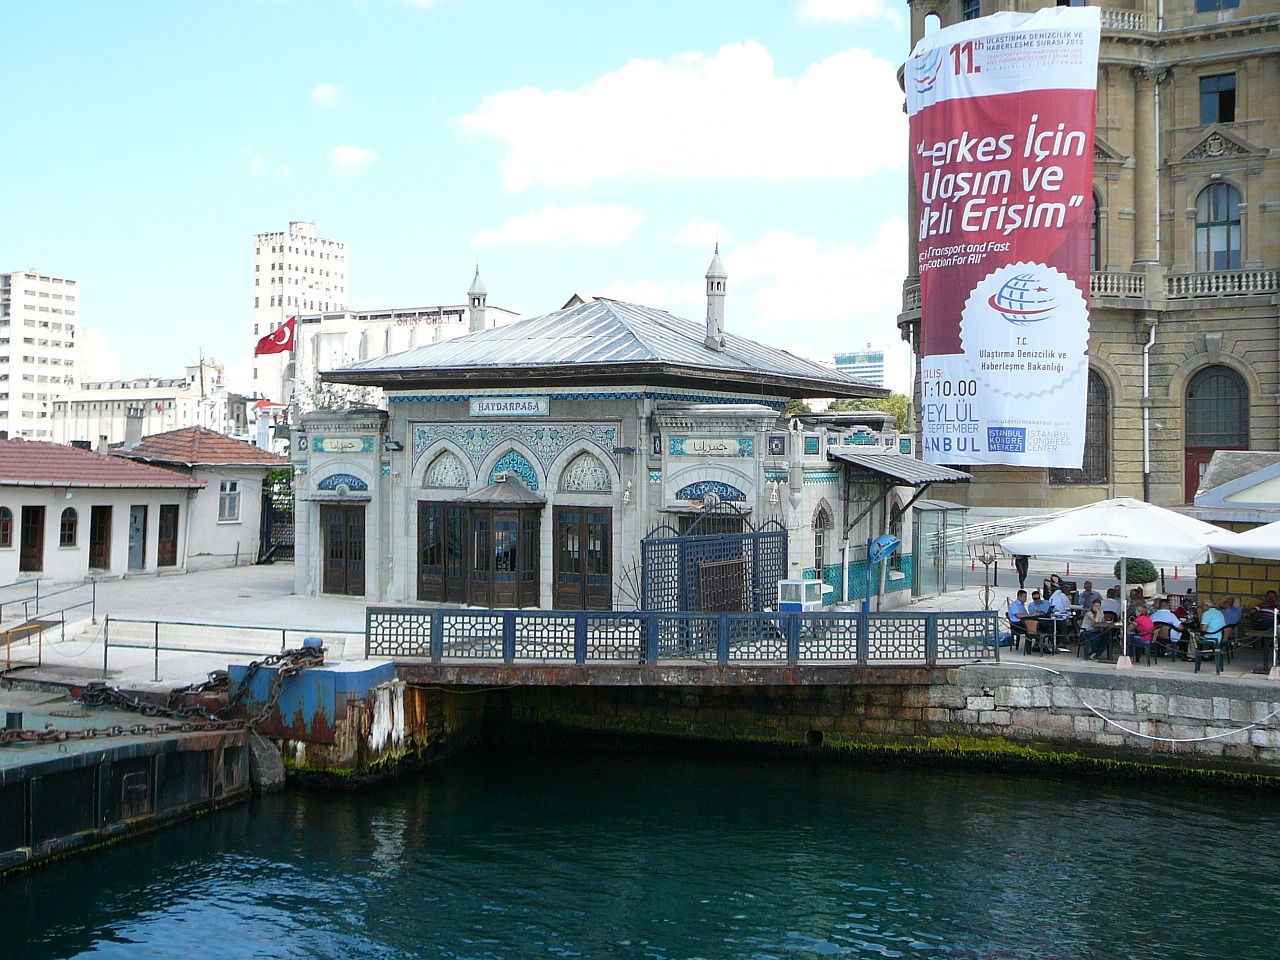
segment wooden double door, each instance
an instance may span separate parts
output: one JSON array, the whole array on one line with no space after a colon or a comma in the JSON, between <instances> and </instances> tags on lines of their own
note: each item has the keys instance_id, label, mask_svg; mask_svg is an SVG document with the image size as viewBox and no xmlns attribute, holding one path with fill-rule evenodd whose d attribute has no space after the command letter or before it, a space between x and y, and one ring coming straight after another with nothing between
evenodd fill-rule
<instances>
[{"instance_id":1,"label":"wooden double door","mask_svg":"<svg viewBox=\"0 0 1280 960\"><path fill-rule=\"evenodd\" d=\"M555 610L610 610L613 606L611 566L612 562L612 510L608 508L567 506L554 508L554 578L553 601Z\"/></svg>"},{"instance_id":2,"label":"wooden double door","mask_svg":"<svg viewBox=\"0 0 1280 960\"><path fill-rule=\"evenodd\" d=\"M361 596L365 595L365 505L341 505L323 504L321 508L321 526L323 533L324 562L323 571L323 593Z\"/></svg>"},{"instance_id":3,"label":"wooden double door","mask_svg":"<svg viewBox=\"0 0 1280 960\"><path fill-rule=\"evenodd\" d=\"M418 600L433 602L457 603L496 608L538 607L540 587L540 506L509 508L489 505L475 506L421 501L418 509Z\"/></svg>"}]
</instances>

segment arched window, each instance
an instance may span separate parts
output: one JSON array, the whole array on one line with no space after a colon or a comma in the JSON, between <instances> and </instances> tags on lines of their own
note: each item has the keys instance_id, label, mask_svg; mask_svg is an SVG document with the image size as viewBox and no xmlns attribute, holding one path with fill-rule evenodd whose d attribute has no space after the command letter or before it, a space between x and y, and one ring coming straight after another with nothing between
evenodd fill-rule
<instances>
[{"instance_id":1,"label":"arched window","mask_svg":"<svg viewBox=\"0 0 1280 960\"><path fill-rule=\"evenodd\" d=\"M6 548L12 547L13 515L10 509L6 507L0 507L0 547Z\"/></svg>"},{"instance_id":2,"label":"arched window","mask_svg":"<svg viewBox=\"0 0 1280 960\"><path fill-rule=\"evenodd\" d=\"M820 506L814 515L813 522L814 546L814 563L819 580L823 578L826 562L827 552L826 548L827 532L834 526L830 511L824 506Z\"/></svg>"},{"instance_id":3,"label":"arched window","mask_svg":"<svg viewBox=\"0 0 1280 960\"><path fill-rule=\"evenodd\" d=\"M1224 183L1213 183L1202 190L1197 198L1196 212L1196 266L1199 271L1237 270L1241 268L1242 252L1240 213L1240 194L1232 185Z\"/></svg>"},{"instance_id":4,"label":"arched window","mask_svg":"<svg viewBox=\"0 0 1280 960\"><path fill-rule=\"evenodd\" d=\"M430 465L424 476L424 486L430 488L465 488L470 480L470 472L455 454L445 451L438 456Z\"/></svg>"},{"instance_id":5,"label":"arched window","mask_svg":"<svg viewBox=\"0 0 1280 960\"><path fill-rule=\"evenodd\" d=\"M1224 364L1204 367L1194 375L1187 387L1185 403L1185 418L1184 495L1187 502L1193 501L1206 468L1214 452L1221 450L1243 450L1249 447L1249 397L1247 385L1239 373Z\"/></svg>"},{"instance_id":6,"label":"arched window","mask_svg":"<svg viewBox=\"0 0 1280 960\"><path fill-rule=\"evenodd\" d=\"M1248 445L1248 389L1243 379L1235 370L1223 365L1205 367L1194 375L1187 389L1186 402L1186 447L1238 448Z\"/></svg>"},{"instance_id":7,"label":"arched window","mask_svg":"<svg viewBox=\"0 0 1280 960\"><path fill-rule=\"evenodd\" d=\"M68 507L62 511L60 520L59 543L60 547L72 547L76 545L78 521L77 510Z\"/></svg>"},{"instance_id":8,"label":"arched window","mask_svg":"<svg viewBox=\"0 0 1280 960\"><path fill-rule=\"evenodd\" d=\"M584 453L571 462L561 476L560 490L569 492L607 493L611 491L611 482L608 472L602 463L594 456Z\"/></svg>"},{"instance_id":9,"label":"arched window","mask_svg":"<svg viewBox=\"0 0 1280 960\"><path fill-rule=\"evenodd\" d=\"M1085 434L1082 467L1078 469L1052 468L1048 479L1051 483L1070 484L1099 484L1107 482L1109 475L1110 453L1110 427L1111 407L1109 389L1103 377L1096 371L1091 369L1088 375L1085 420Z\"/></svg>"}]
</instances>

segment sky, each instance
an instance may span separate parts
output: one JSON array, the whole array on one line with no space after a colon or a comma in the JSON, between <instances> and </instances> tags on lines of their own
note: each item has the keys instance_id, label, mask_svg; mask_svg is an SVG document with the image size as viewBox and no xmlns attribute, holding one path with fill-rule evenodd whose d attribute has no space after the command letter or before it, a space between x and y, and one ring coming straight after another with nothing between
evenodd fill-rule
<instances>
[{"instance_id":1,"label":"sky","mask_svg":"<svg viewBox=\"0 0 1280 960\"><path fill-rule=\"evenodd\" d=\"M896 0L652 0L618 3L566 0L6 0L6 22L15 30L0 78L7 134L0 161L7 194L0 206L0 273L28 268L80 281L79 321L90 350L82 379L176 375L202 355L225 364L233 390L251 387L253 235L310 219L320 236L347 243L351 309L394 308L464 302L477 261L492 304L530 316L558 310L573 293L607 296L658 307L699 322L705 314L705 272L717 241L728 276L726 330L830 363L837 352L884 348L888 386L908 389L911 360L895 326L906 263L906 120L894 72L910 51L905 4Z\"/></svg>"}]
</instances>

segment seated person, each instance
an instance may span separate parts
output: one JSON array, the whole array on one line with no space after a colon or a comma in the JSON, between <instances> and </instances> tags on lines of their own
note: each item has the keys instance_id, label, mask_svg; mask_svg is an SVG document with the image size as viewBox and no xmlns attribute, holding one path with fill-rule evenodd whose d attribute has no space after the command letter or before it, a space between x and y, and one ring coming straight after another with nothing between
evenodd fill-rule
<instances>
[{"instance_id":1,"label":"seated person","mask_svg":"<svg viewBox=\"0 0 1280 960\"><path fill-rule=\"evenodd\" d=\"M1220 609L1224 616L1225 622L1228 627L1238 627L1241 621L1243 613L1243 609L1240 597L1228 597L1222 604Z\"/></svg>"},{"instance_id":2,"label":"seated person","mask_svg":"<svg viewBox=\"0 0 1280 960\"><path fill-rule=\"evenodd\" d=\"M1083 639L1089 644L1090 650L1089 659L1095 661L1103 659L1109 651L1110 628L1103 607L1102 597L1095 598L1089 609L1085 612L1083 621L1081 626Z\"/></svg>"},{"instance_id":3,"label":"seated person","mask_svg":"<svg viewBox=\"0 0 1280 960\"><path fill-rule=\"evenodd\" d=\"M1221 646L1226 626L1224 613L1215 607L1212 599L1207 599L1200 619L1199 628L1195 637L1198 648L1202 650L1207 648L1211 649Z\"/></svg>"},{"instance_id":4,"label":"seated person","mask_svg":"<svg viewBox=\"0 0 1280 960\"><path fill-rule=\"evenodd\" d=\"M1149 610L1145 603L1139 603L1136 609L1135 615L1129 624L1130 633L1129 640L1137 647L1144 650L1149 650L1153 639L1154 629L1154 623L1149 615Z\"/></svg>"},{"instance_id":5,"label":"seated person","mask_svg":"<svg viewBox=\"0 0 1280 960\"><path fill-rule=\"evenodd\" d=\"M1031 597L1031 601L1028 607L1029 614L1033 617L1047 616L1051 610L1048 601L1041 599L1041 592L1038 590L1033 590Z\"/></svg>"},{"instance_id":6,"label":"seated person","mask_svg":"<svg viewBox=\"0 0 1280 960\"><path fill-rule=\"evenodd\" d=\"M1026 591L1020 589L1017 593L1017 598L1008 605L1007 617L1010 624L1012 634L1016 637L1028 635L1027 626L1023 621L1028 618L1028 609L1026 603L1027 595Z\"/></svg>"},{"instance_id":7,"label":"seated person","mask_svg":"<svg viewBox=\"0 0 1280 960\"><path fill-rule=\"evenodd\" d=\"M1198 618L1197 609L1195 601L1190 590L1186 594L1181 600L1174 612L1176 617L1185 625L1190 624L1194 624Z\"/></svg>"},{"instance_id":8,"label":"seated person","mask_svg":"<svg viewBox=\"0 0 1280 960\"><path fill-rule=\"evenodd\" d=\"M1103 602L1103 610L1118 620L1123 614L1123 607L1120 600L1120 588L1118 585L1111 588L1107 591L1107 595Z\"/></svg>"},{"instance_id":9,"label":"seated person","mask_svg":"<svg viewBox=\"0 0 1280 960\"><path fill-rule=\"evenodd\" d=\"M1183 641L1182 622L1168 607L1168 601L1161 598L1155 601L1155 609L1150 615L1152 622L1157 625L1164 624L1169 627L1169 641L1171 652Z\"/></svg>"},{"instance_id":10,"label":"seated person","mask_svg":"<svg viewBox=\"0 0 1280 960\"><path fill-rule=\"evenodd\" d=\"M1070 614L1070 609L1071 605L1069 597L1060 584L1049 599L1050 612L1056 618L1067 618Z\"/></svg>"},{"instance_id":11,"label":"seated person","mask_svg":"<svg viewBox=\"0 0 1280 960\"><path fill-rule=\"evenodd\" d=\"M1142 587L1134 587L1130 589L1127 609L1130 620L1136 615L1137 607L1141 605L1145 605L1146 601Z\"/></svg>"},{"instance_id":12,"label":"seated person","mask_svg":"<svg viewBox=\"0 0 1280 960\"><path fill-rule=\"evenodd\" d=\"M1083 588L1079 594L1078 601L1080 607L1087 611L1091 608L1095 599L1100 601L1104 599L1102 595L1094 591L1092 581L1086 580L1083 584Z\"/></svg>"},{"instance_id":13,"label":"seated person","mask_svg":"<svg viewBox=\"0 0 1280 960\"><path fill-rule=\"evenodd\" d=\"M1272 631L1277 609L1277 591L1269 590L1255 609L1252 624L1255 629L1268 631Z\"/></svg>"}]
</instances>

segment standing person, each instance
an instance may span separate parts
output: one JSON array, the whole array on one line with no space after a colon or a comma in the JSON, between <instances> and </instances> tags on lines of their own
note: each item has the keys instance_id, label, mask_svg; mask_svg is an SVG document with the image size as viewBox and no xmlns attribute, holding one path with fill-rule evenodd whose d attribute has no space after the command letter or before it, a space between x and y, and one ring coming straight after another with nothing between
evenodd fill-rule
<instances>
[{"instance_id":1,"label":"standing person","mask_svg":"<svg viewBox=\"0 0 1280 960\"><path fill-rule=\"evenodd\" d=\"M1015 555L1014 560L1015 570L1017 574L1019 582L1019 589L1025 589L1025 581L1028 575L1029 567L1029 557L1026 555Z\"/></svg>"}]
</instances>

